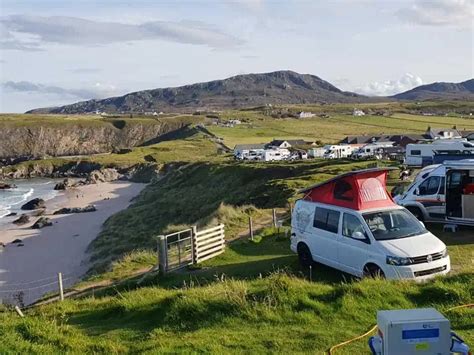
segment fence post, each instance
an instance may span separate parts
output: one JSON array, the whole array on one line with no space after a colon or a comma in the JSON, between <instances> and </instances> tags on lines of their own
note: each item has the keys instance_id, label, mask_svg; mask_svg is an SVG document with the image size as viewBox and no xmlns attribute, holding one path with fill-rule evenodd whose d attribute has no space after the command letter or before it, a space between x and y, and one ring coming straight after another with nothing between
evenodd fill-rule
<instances>
[{"instance_id":1,"label":"fence post","mask_svg":"<svg viewBox=\"0 0 474 355\"><path fill-rule=\"evenodd\" d=\"M277 226L276 214L276 210L274 207L272 210L273 226L275 229Z\"/></svg>"},{"instance_id":2,"label":"fence post","mask_svg":"<svg viewBox=\"0 0 474 355\"><path fill-rule=\"evenodd\" d=\"M62 277L62 273L60 271L58 274L58 279L59 291L60 301L64 301L63 283Z\"/></svg>"},{"instance_id":3,"label":"fence post","mask_svg":"<svg viewBox=\"0 0 474 355\"><path fill-rule=\"evenodd\" d=\"M167 257L166 242L166 238L164 235L160 235L159 237L158 235L158 248L159 274L162 275L166 274L167 268Z\"/></svg>"},{"instance_id":4,"label":"fence post","mask_svg":"<svg viewBox=\"0 0 474 355\"><path fill-rule=\"evenodd\" d=\"M192 253L192 263L195 264L197 263L197 258L196 256L197 252L196 247L197 249L197 242L196 238L197 232L197 226L193 226L191 232Z\"/></svg>"},{"instance_id":5,"label":"fence post","mask_svg":"<svg viewBox=\"0 0 474 355\"><path fill-rule=\"evenodd\" d=\"M253 227L252 218L253 217L249 216L249 234L250 240L252 240L253 242L254 234Z\"/></svg>"},{"instance_id":6,"label":"fence post","mask_svg":"<svg viewBox=\"0 0 474 355\"><path fill-rule=\"evenodd\" d=\"M24 315L21 310L18 306L15 306L15 310L18 314L19 316L23 318L24 316Z\"/></svg>"}]
</instances>

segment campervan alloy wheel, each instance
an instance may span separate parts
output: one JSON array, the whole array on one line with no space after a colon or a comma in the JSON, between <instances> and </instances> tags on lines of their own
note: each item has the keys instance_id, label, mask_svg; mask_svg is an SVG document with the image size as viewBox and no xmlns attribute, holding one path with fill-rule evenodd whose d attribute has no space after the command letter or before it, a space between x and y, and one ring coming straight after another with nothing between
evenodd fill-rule
<instances>
[{"instance_id":1,"label":"campervan alloy wheel","mask_svg":"<svg viewBox=\"0 0 474 355\"><path fill-rule=\"evenodd\" d=\"M300 264L302 267L307 268L313 264L314 262L310 251L307 245L302 243L300 243L297 250Z\"/></svg>"},{"instance_id":2,"label":"campervan alloy wheel","mask_svg":"<svg viewBox=\"0 0 474 355\"><path fill-rule=\"evenodd\" d=\"M364 277L367 278L380 278L384 279L385 278L385 274L384 273L379 266L378 266L374 264L369 264L364 267Z\"/></svg>"}]
</instances>

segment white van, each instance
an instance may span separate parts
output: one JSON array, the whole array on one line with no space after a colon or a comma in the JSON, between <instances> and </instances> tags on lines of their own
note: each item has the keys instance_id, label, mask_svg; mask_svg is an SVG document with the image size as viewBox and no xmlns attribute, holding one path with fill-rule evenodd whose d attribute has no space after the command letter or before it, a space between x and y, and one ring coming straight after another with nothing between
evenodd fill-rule
<instances>
[{"instance_id":1,"label":"white van","mask_svg":"<svg viewBox=\"0 0 474 355\"><path fill-rule=\"evenodd\" d=\"M419 220L426 221L450 221L457 224L464 225L474 225L474 160L470 159L455 161L446 161L442 164L425 167L417 176L414 181L408 188L406 192L394 198L398 204L405 207L416 216Z\"/></svg>"},{"instance_id":2,"label":"white van","mask_svg":"<svg viewBox=\"0 0 474 355\"><path fill-rule=\"evenodd\" d=\"M342 175L343 179L334 180L312 187L316 192L312 195L317 199L332 199L337 204L316 202L312 200L311 193L308 189L304 190L305 198L297 201L292 215L291 250L298 254L301 264L307 267L315 261L359 277L377 275L390 279L414 279L419 281L446 274L450 271L450 261L445 244L431 233L406 209L393 203L386 191L382 192L381 185L374 180L383 181L383 179L369 176L366 170ZM351 205L349 199L351 195L360 202L357 208L340 207L342 205ZM361 174L362 178L357 183L351 184L350 174ZM360 192L347 194L351 186L361 186ZM385 207L364 208L368 206L384 205ZM343 197L346 201L337 199ZM367 181L367 188L363 188Z\"/></svg>"},{"instance_id":3,"label":"white van","mask_svg":"<svg viewBox=\"0 0 474 355\"><path fill-rule=\"evenodd\" d=\"M327 146L327 149L323 157L326 159L331 159L346 158L351 156L354 150L353 146L347 145L330 145L332 146Z\"/></svg>"},{"instance_id":4,"label":"white van","mask_svg":"<svg viewBox=\"0 0 474 355\"><path fill-rule=\"evenodd\" d=\"M382 148L393 147L394 143L395 142L380 142L378 143L370 143L363 146L357 150L353 152L352 157L355 159L365 159L369 158L374 157L379 149Z\"/></svg>"},{"instance_id":5,"label":"white van","mask_svg":"<svg viewBox=\"0 0 474 355\"><path fill-rule=\"evenodd\" d=\"M405 163L409 166L417 167L429 165L433 163L434 156L436 151L440 151L446 154L450 152L453 154L472 154L474 151L474 144L464 139L439 139L441 140L436 140L431 143L417 144L408 144L406 148L406 156Z\"/></svg>"}]
</instances>

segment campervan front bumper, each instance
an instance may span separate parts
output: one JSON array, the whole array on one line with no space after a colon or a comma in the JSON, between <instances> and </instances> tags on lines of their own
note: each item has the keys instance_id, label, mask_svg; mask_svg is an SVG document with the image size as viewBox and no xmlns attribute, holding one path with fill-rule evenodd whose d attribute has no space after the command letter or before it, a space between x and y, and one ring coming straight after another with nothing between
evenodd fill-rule
<instances>
[{"instance_id":1,"label":"campervan front bumper","mask_svg":"<svg viewBox=\"0 0 474 355\"><path fill-rule=\"evenodd\" d=\"M412 265L402 266L386 265L387 269L385 273L386 277L390 279L413 279L416 281L423 281L428 280L441 275L446 275L450 270L450 258L451 257L447 256L443 258L435 261L423 263Z\"/></svg>"}]
</instances>

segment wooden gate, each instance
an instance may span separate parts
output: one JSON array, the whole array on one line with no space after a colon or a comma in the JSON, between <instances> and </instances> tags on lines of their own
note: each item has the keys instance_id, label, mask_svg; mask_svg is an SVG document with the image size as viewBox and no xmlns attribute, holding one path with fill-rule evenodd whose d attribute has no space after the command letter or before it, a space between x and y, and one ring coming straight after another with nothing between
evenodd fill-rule
<instances>
[{"instance_id":1,"label":"wooden gate","mask_svg":"<svg viewBox=\"0 0 474 355\"><path fill-rule=\"evenodd\" d=\"M162 235L158 237L158 254L159 268L160 272L165 273L170 271L177 270L191 264L196 264L214 257L224 252L225 244L225 226L222 224L198 232L196 227L166 235Z\"/></svg>"},{"instance_id":2,"label":"wooden gate","mask_svg":"<svg viewBox=\"0 0 474 355\"><path fill-rule=\"evenodd\" d=\"M197 263L207 260L216 256L224 252L225 244L225 239L224 224L217 225L218 226L197 232L195 233L194 238L194 262Z\"/></svg>"}]
</instances>

